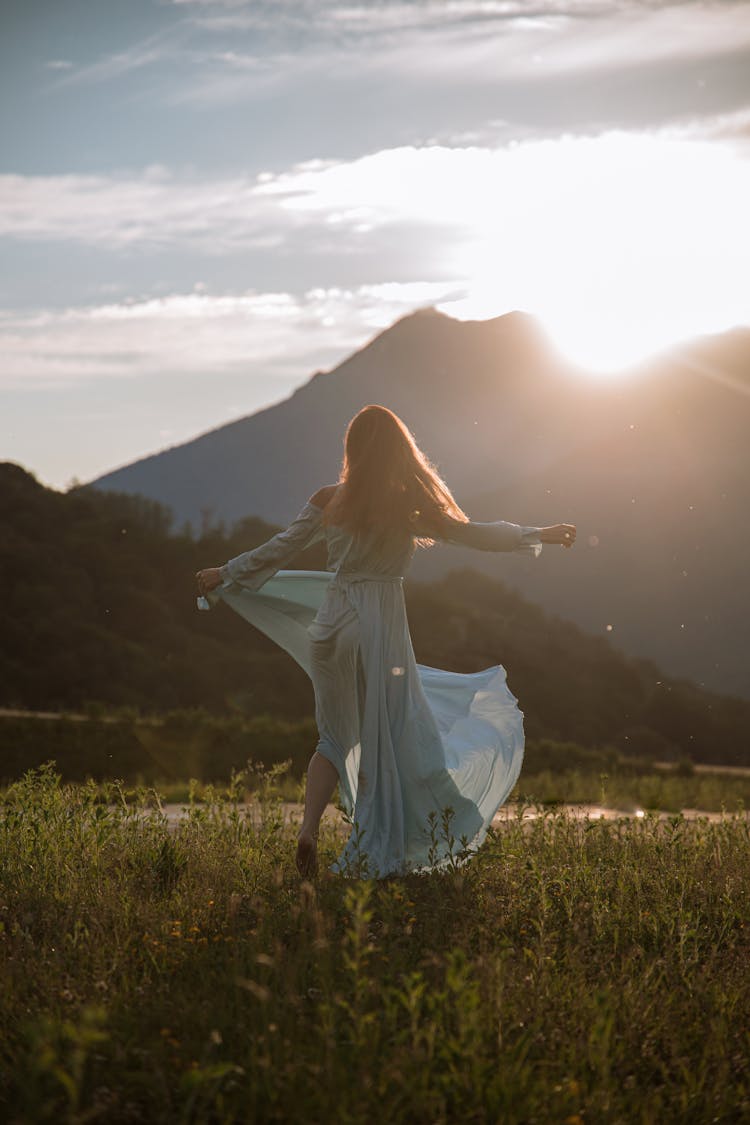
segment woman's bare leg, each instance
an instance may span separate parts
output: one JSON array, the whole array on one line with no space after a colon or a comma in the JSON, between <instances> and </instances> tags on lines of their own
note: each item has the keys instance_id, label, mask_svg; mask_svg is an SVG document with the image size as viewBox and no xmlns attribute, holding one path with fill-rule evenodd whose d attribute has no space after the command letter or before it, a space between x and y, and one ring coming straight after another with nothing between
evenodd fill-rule
<instances>
[{"instance_id":1,"label":"woman's bare leg","mask_svg":"<svg viewBox=\"0 0 750 1125\"><path fill-rule=\"evenodd\" d=\"M317 868L317 838L320 821L338 783L338 771L328 759L316 751L311 758L307 773L304 815L298 838L296 862L299 873L305 876L314 874Z\"/></svg>"}]
</instances>

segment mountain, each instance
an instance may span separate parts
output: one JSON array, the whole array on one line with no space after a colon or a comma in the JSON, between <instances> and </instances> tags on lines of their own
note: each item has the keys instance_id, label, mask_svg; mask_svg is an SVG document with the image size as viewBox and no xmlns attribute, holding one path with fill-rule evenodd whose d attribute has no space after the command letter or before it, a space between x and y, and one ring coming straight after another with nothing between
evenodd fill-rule
<instances>
[{"instance_id":1,"label":"mountain","mask_svg":"<svg viewBox=\"0 0 750 1125\"><path fill-rule=\"evenodd\" d=\"M201 707L214 714L241 719L269 714L288 720L312 715L313 701L309 679L283 651L224 606L206 614L195 610L194 574L198 566L262 542L274 529L256 519L243 522L230 537L215 531L200 539L168 532L168 514L151 500L89 490L61 494L43 487L17 465L0 464L0 581L4 592L0 652L0 708L79 709L90 703L155 711ZM408 608L417 659L427 664L469 673L502 661L508 672L510 687L523 703L527 736L591 748L614 747L626 755L662 758L683 755L702 761L747 765L750 702L725 698L662 675L652 663L626 658L607 637L586 635L578 627L543 612L504 584L473 572L458 572L434 584L408 583ZM95 775L118 772L127 750L116 731L103 732ZM22 730L2 728L0 752L23 766L26 744L3 750ZM325 562L319 544L298 558L302 567L320 568ZM40 723L27 749L49 756L41 742L53 727ZM189 763L193 720L183 713L180 737ZM240 734L238 727L224 728L228 740ZM312 730L309 747L299 749L303 757L315 748ZM0 762L0 779L5 776L6 761Z\"/></svg>"},{"instance_id":2,"label":"mountain","mask_svg":"<svg viewBox=\"0 0 750 1125\"><path fill-rule=\"evenodd\" d=\"M517 313L482 322L459 322L430 309L400 320L330 372L318 373L284 402L98 479L95 487L144 494L170 506L179 522L231 521L250 514L286 523L315 488L336 478L345 424L366 402L383 402L404 417L474 519L502 518L535 525L571 520L579 526L579 541L571 552L547 548L538 561L442 550L421 554L414 575L435 578L451 566L467 564L499 575L536 602L602 635L610 630L625 652L655 659L670 673L690 677L716 690L750 697L750 612L747 590L750 544L746 513L750 508L750 331L738 330L672 350L617 378L597 379L562 362L532 317Z\"/></svg>"},{"instance_id":3,"label":"mountain","mask_svg":"<svg viewBox=\"0 0 750 1125\"><path fill-rule=\"evenodd\" d=\"M170 506L178 524L188 519L195 528L211 519L232 521L251 514L277 522L288 522L312 492L337 478L346 423L361 406L371 402L385 403L403 417L458 492L469 497L498 479L514 480L548 465L575 443L576 391L584 403L588 389L559 380L560 365L531 316L516 313L484 322L459 322L428 308L403 318L330 372L318 372L285 401L94 480L96 488L138 493ZM553 410L570 425L555 426L541 443L537 426Z\"/></svg>"}]
</instances>

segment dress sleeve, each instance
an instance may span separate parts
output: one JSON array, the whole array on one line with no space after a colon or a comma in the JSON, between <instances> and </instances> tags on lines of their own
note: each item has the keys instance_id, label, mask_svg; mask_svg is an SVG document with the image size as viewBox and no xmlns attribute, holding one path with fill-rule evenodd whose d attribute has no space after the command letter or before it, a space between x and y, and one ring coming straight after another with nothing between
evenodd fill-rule
<instances>
[{"instance_id":1,"label":"dress sleeve","mask_svg":"<svg viewBox=\"0 0 750 1125\"><path fill-rule=\"evenodd\" d=\"M230 560L219 569L223 582L237 582L250 589L258 589L269 579L294 558L299 552L323 538L325 533L322 522L322 509L308 502L290 525L263 544Z\"/></svg>"},{"instance_id":2,"label":"dress sleeve","mask_svg":"<svg viewBox=\"0 0 750 1125\"><path fill-rule=\"evenodd\" d=\"M540 536L541 528L514 524L504 521L485 523L469 521L465 523L452 520L446 522L444 533L437 531L437 537L449 543L490 552L510 552L530 554L536 557L542 552L542 542Z\"/></svg>"}]
</instances>

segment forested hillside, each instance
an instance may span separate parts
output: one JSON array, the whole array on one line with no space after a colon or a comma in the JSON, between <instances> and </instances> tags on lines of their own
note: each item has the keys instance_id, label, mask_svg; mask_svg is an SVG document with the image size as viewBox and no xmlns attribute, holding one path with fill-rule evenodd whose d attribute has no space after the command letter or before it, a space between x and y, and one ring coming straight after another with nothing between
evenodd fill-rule
<instances>
[{"instance_id":1,"label":"forested hillside","mask_svg":"<svg viewBox=\"0 0 750 1125\"><path fill-rule=\"evenodd\" d=\"M132 707L149 714L198 706L217 715L272 715L294 719L312 714L312 691L306 677L287 656L224 607L203 615L195 609L194 571L217 563L264 540L274 530L259 520L245 520L228 532L218 528L197 539L170 533L170 513L151 500L92 490L63 494L46 489L19 466L0 464L0 579L4 591L0 635L0 707L38 710L79 709L91 702ZM501 662L524 711L529 737L572 741L587 747L611 746L656 758L686 755L697 761L747 763L750 703L708 693L685 681L667 680L652 663L624 658L605 638L588 636L577 627L544 612L496 580L463 570L432 584L410 583L407 594L416 654L421 663L470 671ZM325 561L319 547L299 558L297 566L323 569Z\"/></svg>"}]
</instances>

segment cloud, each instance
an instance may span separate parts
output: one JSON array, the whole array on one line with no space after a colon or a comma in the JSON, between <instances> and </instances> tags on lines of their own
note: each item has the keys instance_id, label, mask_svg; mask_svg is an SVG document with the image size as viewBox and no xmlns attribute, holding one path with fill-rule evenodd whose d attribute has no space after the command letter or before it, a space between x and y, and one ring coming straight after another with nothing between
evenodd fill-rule
<instances>
[{"instance_id":1,"label":"cloud","mask_svg":"<svg viewBox=\"0 0 750 1125\"><path fill-rule=\"evenodd\" d=\"M268 236L262 200L254 196L256 185L254 178L244 177L206 181L176 178L162 168L154 167L137 176L100 176L84 175L34 176L0 175L0 235L20 239L57 239L124 249L134 246L185 243L200 245L206 252L220 253L230 243L245 245Z\"/></svg>"},{"instance_id":2,"label":"cloud","mask_svg":"<svg viewBox=\"0 0 750 1125\"><path fill-rule=\"evenodd\" d=\"M328 251L344 230L353 236L369 234L376 228L405 221L422 225L429 220L444 227L456 217L414 193L431 193L431 174L456 174L464 154L472 165L484 158L467 150L403 148L381 152L351 162L307 161L280 175L269 173L212 180L176 176L159 166L148 169L136 177L74 175L50 176L0 175L0 236L16 240L77 242L116 251L191 246L210 256L255 247L272 250L302 232L317 234L319 251ZM409 184L402 177L415 177Z\"/></svg>"},{"instance_id":3,"label":"cloud","mask_svg":"<svg viewBox=\"0 0 750 1125\"><path fill-rule=\"evenodd\" d=\"M750 44L750 15L731 4L666 4L617 6L614 12L599 11L590 13L594 18L574 18L551 27L545 41L539 42L530 57L507 59L508 75L546 77L556 73L596 73L614 68L643 67L651 63L708 57L724 53L734 53Z\"/></svg>"},{"instance_id":4,"label":"cloud","mask_svg":"<svg viewBox=\"0 0 750 1125\"><path fill-rule=\"evenodd\" d=\"M445 282L388 283L348 287L315 288L305 293L271 292L213 295L201 292L171 294L165 298L27 313L0 312L0 383L5 389L39 387L78 386L105 378L162 377L232 375L245 377L261 370L268 384L280 379L285 390L291 381L298 382L315 369L338 360L378 330L417 306L436 303L466 293L460 284Z\"/></svg>"},{"instance_id":5,"label":"cloud","mask_svg":"<svg viewBox=\"0 0 750 1125\"><path fill-rule=\"evenodd\" d=\"M750 105L731 112L718 114L708 118L699 118L685 122L678 134L685 137L719 141L739 142L744 148L750 137Z\"/></svg>"},{"instance_id":6,"label":"cloud","mask_svg":"<svg viewBox=\"0 0 750 1125\"><path fill-rule=\"evenodd\" d=\"M327 155L362 151L364 135L376 133L379 144L486 134L485 121L502 115L520 136L568 127L605 126L674 118L686 104L711 104L713 109L731 110L742 88L742 55L750 50L750 7L727 2L628 2L621 0L384 0L375 4L341 0L253 0L243 4L216 0L185 0L159 7L159 19L168 23L150 36L57 74L46 93L87 83L119 82L128 107L151 104L156 118L198 110L208 115L247 106L253 132L263 138L267 119L283 122L277 135L260 143L277 153L286 141L291 154L299 144L308 152L311 132ZM704 63L711 71L705 92L696 92L700 74L693 72ZM217 147L198 140L193 152ZM729 70L718 73L726 57Z\"/></svg>"},{"instance_id":7,"label":"cloud","mask_svg":"<svg viewBox=\"0 0 750 1125\"><path fill-rule=\"evenodd\" d=\"M283 27L319 32L324 29L339 31L346 28L365 33L380 29L428 28L437 25L453 25L475 20L486 22L526 19L546 19L567 15L598 15L613 6L598 0L550 0L546 3L534 4L524 0L382 0L378 3L344 2L337 0L250 0L238 2L234 0L171 0L177 8L191 11L205 22L214 21L214 26L259 30Z\"/></svg>"},{"instance_id":8,"label":"cloud","mask_svg":"<svg viewBox=\"0 0 750 1125\"><path fill-rule=\"evenodd\" d=\"M539 314L580 357L598 363L632 361L679 338L750 320L743 264L750 258L746 200L750 197L750 159L742 159L741 147L671 130L656 134L607 133L600 136L526 142L498 147L403 147L383 150L352 161L307 161L282 174L214 181L178 180L159 168L127 181L88 177L4 178L0 183L0 230L35 239L80 239L129 253L159 245L183 253L188 245L212 257L265 246L267 270L283 257L285 274L320 276L324 287L299 298L286 282L279 298L244 292L238 297L193 296L119 305L26 325L36 341L60 341L63 374L116 372L147 367L152 343L156 351L152 367L179 371L186 364L280 363L285 350L294 364L336 341L342 348L373 321L369 308L393 313L422 302L422 290L403 289L404 283L434 284L429 299L445 302L461 287L465 296L450 307L464 317L489 316L520 307ZM394 305L375 284L393 279L402 285ZM10 368L20 372L25 364L23 339L12 353ZM101 342L91 353L72 344L86 323L85 340ZM248 341L248 324L263 324L258 353ZM40 367L37 343L33 370L55 370L52 352ZM346 265L351 286L334 288Z\"/></svg>"},{"instance_id":9,"label":"cloud","mask_svg":"<svg viewBox=\"0 0 750 1125\"><path fill-rule=\"evenodd\" d=\"M349 156L397 144L468 141L482 143L610 129L656 127L696 116L736 111L747 101L750 60L750 7L718 3L548 3L466 4L443 0L438 4L327 4L312 16L306 4L275 2L271 4L187 6L199 40L191 67L171 74L163 98L175 112L211 115L240 114L246 109L264 151ZM265 135L271 120L282 123L278 131ZM412 22L398 25L398 17L408 10Z\"/></svg>"},{"instance_id":10,"label":"cloud","mask_svg":"<svg viewBox=\"0 0 750 1125\"><path fill-rule=\"evenodd\" d=\"M282 33L300 30L308 40L333 35L370 36L374 33L427 32L449 28L461 29L479 25L484 33L491 25L498 29L507 26L517 29L560 27L568 21L576 23L580 29L584 22L599 23L620 18L644 21L665 12L676 13L684 26L696 13L699 21L712 10L724 20L738 16L737 5L730 0L713 4L668 0L652 0L646 3L623 0L502 0L385 0L364 2L331 0L172 0L173 5L185 12L204 29Z\"/></svg>"},{"instance_id":11,"label":"cloud","mask_svg":"<svg viewBox=\"0 0 750 1125\"><path fill-rule=\"evenodd\" d=\"M607 132L597 136L569 136L496 145L423 145L384 149L350 161L314 160L303 162L284 172L210 179L178 175L158 165L146 169L139 175L119 176L62 175L42 176L0 175L0 236L16 240L78 242L117 252L169 247L182 250L190 246L209 256L255 248L294 250L296 237L304 238L303 251L328 254L346 232L350 251L376 239L381 231L403 223L424 234L480 237L524 219L543 224L565 184L584 201L576 205L576 214L583 217L596 190L605 190L613 201L627 208L630 172L646 174L650 162L673 183L683 167L692 177L681 190L687 199L697 190L694 175L695 160L704 165L701 184L709 177L716 190L720 175L747 175L748 164L734 161L730 149L712 139L743 136L747 130L750 110L690 121L682 127L644 133ZM659 204L658 183L654 183L654 210ZM647 192L641 205L648 210Z\"/></svg>"}]
</instances>

